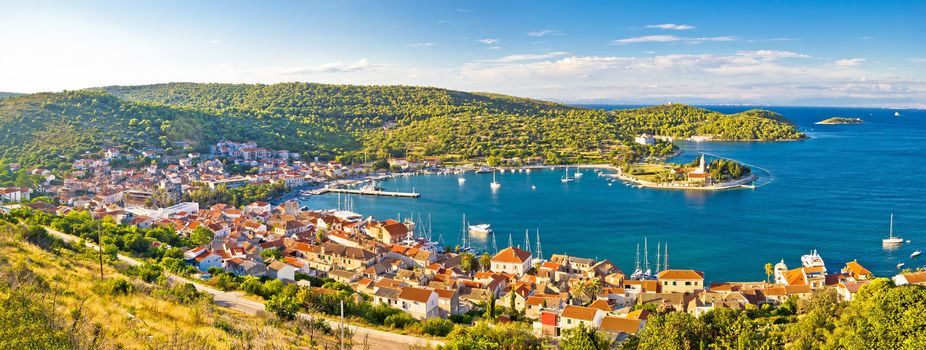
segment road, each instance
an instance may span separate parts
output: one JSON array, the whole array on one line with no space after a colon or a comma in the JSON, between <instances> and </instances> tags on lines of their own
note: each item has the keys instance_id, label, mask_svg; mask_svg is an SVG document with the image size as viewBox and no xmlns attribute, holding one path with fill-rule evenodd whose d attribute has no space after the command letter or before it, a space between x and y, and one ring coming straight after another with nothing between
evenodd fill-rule
<instances>
[{"instance_id":1,"label":"road","mask_svg":"<svg viewBox=\"0 0 926 350\"><path fill-rule=\"evenodd\" d=\"M434 347L445 344L441 341L433 340L383 331L371 328L348 324L346 328L354 333L355 349L362 349L363 340L366 336L369 348L378 350L397 349L407 349L413 345ZM265 310L263 303L243 297L241 292L225 292L183 277L168 273L167 275L170 281L178 283L192 283L198 290L212 295L214 302L218 305L250 314L257 314ZM80 238L46 227L49 234L68 242L76 242ZM142 261L118 253L117 259L133 266L141 265ZM329 321L333 325L337 325L339 320L329 317L321 316ZM85 245L93 249L98 249L97 245L87 241ZM308 319L316 316L300 313L299 317Z\"/></svg>"}]
</instances>

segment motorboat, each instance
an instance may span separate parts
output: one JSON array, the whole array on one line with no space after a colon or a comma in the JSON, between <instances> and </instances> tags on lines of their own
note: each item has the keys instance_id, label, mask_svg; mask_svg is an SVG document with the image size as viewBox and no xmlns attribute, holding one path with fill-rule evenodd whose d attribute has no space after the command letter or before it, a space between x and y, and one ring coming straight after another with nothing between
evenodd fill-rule
<instances>
[{"instance_id":1,"label":"motorboat","mask_svg":"<svg viewBox=\"0 0 926 350\"><path fill-rule=\"evenodd\" d=\"M490 224L476 224L474 225L469 225L468 227L470 235L471 234L484 235L491 234L493 231Z\"/></svg>"},{"instance_id":2,"label":"motorboat","mask_svg":"<svg viewBox=\"0 0 926 350\"><path fill-rule=\"evenodd\" d=\"M915 258L922 254L920 250L915 250L910 256L910 258Z\"/></svg>"}]
</instances>

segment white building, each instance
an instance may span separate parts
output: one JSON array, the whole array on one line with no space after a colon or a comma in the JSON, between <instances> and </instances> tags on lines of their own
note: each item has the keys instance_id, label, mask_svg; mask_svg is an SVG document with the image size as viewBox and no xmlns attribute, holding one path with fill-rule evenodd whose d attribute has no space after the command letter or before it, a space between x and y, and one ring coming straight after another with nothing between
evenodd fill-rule
<instances>
[{"instance_id":1,"label":"white building","mask_svg":"<svg viewBox=\"0 0 926 350\"><path fill-rule=\"evenodd\" d=\"M0 188L0 201L5 202L18 202L31 200L30 199L33 190L29 188Z\"/></svg>"},{"instance_id":2,"label":"white building","mask_svg":"<svg viewBox=\"0 0 926 350\"><path fill-rule=\"evenodd\" d=\"M530 252L514 247L508 247L498 252L491 260L491 271L498 272L511 273L519 276L523 275L531 268L532 260L532 255Z\"/></svg>"},{"instance_id":3,"label":"white building","mask_svg":"<svg viewBox=\"0 0 926 350\"><path fill-rule=\"evenodd\" d=\"M654 145L655 143L655 137L652 135L645 133L644 133L639 136L635 137L635 142L642 145Z\"/></svg>"}]
</instances>

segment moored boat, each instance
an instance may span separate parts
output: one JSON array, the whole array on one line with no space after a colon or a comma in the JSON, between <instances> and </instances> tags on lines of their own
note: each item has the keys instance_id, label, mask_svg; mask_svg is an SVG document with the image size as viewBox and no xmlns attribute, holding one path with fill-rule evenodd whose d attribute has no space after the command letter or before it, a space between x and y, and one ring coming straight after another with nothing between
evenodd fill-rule
<instances>
[{"instance_id":1,"label":"moored boat","mask_svg":"<svg viewBox=\"0 0 926 350\"><path fill-rule=\"evenodd\" d=\"M890 226L889 237L881 239L884 246L895 246L902 245L904 242L903 238L898 236L893 236L893 214L891 214L890 221Z\"/></svg>"}]
</instances>

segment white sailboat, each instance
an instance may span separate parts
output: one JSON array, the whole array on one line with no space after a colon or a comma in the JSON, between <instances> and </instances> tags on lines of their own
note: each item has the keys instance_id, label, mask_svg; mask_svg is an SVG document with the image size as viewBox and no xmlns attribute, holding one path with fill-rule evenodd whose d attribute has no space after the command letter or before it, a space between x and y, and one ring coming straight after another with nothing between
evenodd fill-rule
<instances>
[{"instance_id":1,"label":"white sailboat","mask_svg":"<svg viewBox=\"0 0 926 350\"><path fill-rule=\"evenodd\" d=\"M461 171L459 174L458 180L458 184L461 185L463 185L465 183L466 179L464 177L464 172Z\"/></svg>"},{"instance_id":2,"label":"white sailboat","mask_svg":"<svg viewBox=\"0 0 926 350\"><path fill-rule=\"evenodd\" d=\"M566 166L564 176L561 178L561 182L566 183L574 181L575 179L569 175L569 168L567 167Z\"/></svg>"},{"instance_id":3,"label":"white sailboat","mask_svg":"<svg viewBox=\"0 0 926 350\"><path fill-rule=\"evenodd\" d=\"M585 175L584 174L578 167L575 172L574 176L576 179L580 178Z\"/></svg>"},{"instance_id":4,"label":"white sailboat","mask_svg":"<svg viewBox=\"0 0 926 350\"><path fill-rule=\"evenodd\" d=\"M493 180L490 184L490 188L493 190L495 190L499 189L501 185L496 179L496 175L494 171L493 172Z\"/></svg>"},{"instance_id":5,"label":"white sailboat","mask_svg":"<svg viewBox=\"0 0 926 350\"><path fill-rule=\"evenodd\" d=\"M902 245L904 241L902 237L897 236L893 236L893 214L891 214L890 221L890 226L889 237L881 239L884 246L895 246Z\"/></svg>"}]
</instances>

